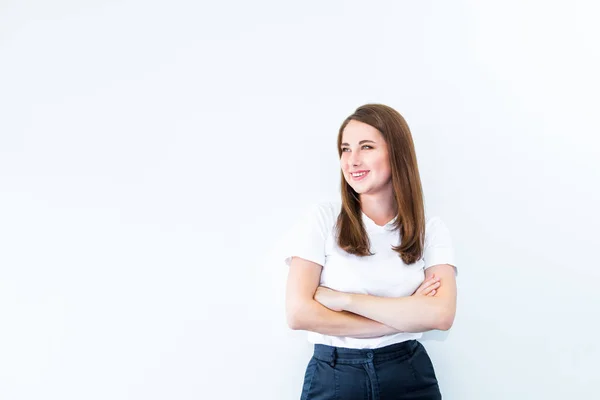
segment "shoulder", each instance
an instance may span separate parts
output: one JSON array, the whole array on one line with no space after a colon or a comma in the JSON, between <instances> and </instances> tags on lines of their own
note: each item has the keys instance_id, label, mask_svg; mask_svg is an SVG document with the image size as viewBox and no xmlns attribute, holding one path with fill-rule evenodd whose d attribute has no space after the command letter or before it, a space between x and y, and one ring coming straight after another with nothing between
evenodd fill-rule
<instances>
[{"instance_id":1,"label":"shoulder","mask_svg":"<svg viewBox=\"0 0 600 400\"><path fill-rule=\"evenodd\" d=\"M438 215L426 215L425 220L425 243L426 245L432 242L445 241L450 241L450 234L447 226L442 218Z\"/></svg>"},{"instance_id":2,"label":"shoulder","mask_svg":"<svg viewBox=\"0 0 600 400\"><path fill-rule=\"evenodd\" d=\"M314 203L309 206L305 215L305 217L311 219L316 222L324 229L330 229L334 225L341 210L341 202L328 201L326 202L320 202Z\"/></svg>"},{"instance_id":3,"label":"shoulder","mask_svg":"<svg viewBox=\"0 0 600 400\"><path fill-rule=\"evenodd\" d=\"M434 266L442 264L448 264L454 266L457 275L453 241L449 231L446 225L440 216L435 215L426 218L426 222L423 257L425 262L424 270Z\"/></svg>"},{"instance_id":4,"label":"shoulder","mask_svg":"<svg viewBox=\"0 0 600 400\"><path fill-rule=\"evenodd\" d=\"M442 219L439 215L428 215L426 214L425 218L425 222L426 228L432 227L433 228L443 225L444 225L444 223Z\"/></svg>"},{"instance_id":5,"label":"shoulder","mask_svg":"<svg viewBox=\"0 0 600 400\"><path fill-rule=\"evenodd\" d=\"M341 210L341 202L331 201L322 202L314 203L313 210L318 213L325 217L330 218L337 218Z\"/></svg>"}]
</instances>

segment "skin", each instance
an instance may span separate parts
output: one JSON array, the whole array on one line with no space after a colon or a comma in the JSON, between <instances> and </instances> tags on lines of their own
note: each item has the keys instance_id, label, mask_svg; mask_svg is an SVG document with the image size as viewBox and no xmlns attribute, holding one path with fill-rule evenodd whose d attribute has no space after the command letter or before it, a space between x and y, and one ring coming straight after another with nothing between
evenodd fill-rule
<instances>
[{"instance_id":1,"label":"skin","mask_svg":"<svg viewBox=\"0 0 600 400\"><path fill-rule=\"evenodd\" d=\"M453 323L456 306L456 286L454 268L446 263L430 267L426 271L425 280L412 296L399 298L389 298L341 292L322 286L318 287L314 296L315 300L333 311L349 311L366 317L404 332L420 332L432 329L448 330ZM352 119L347 125L342 133L342 138L340 164L345 180L359 195L362 211L378 225L383 226L396 216L396 208L391 179L391 170L388 153L388 147L382 135L375 127ZM368 170L368 175L359 181L352 177L352 172Z\"/></svg>"},{"instance_id":2,"label":"skin","mask_svg":"<svg viewBox=\"0 0 600 400\"><path fill-rule=\"evenodd\" d=\"M359 195L363 212L378 225L382 226L393 219L396 214L396 207L393 192L391 176L391 170L388 153L388 147L381 133L375 128L359 121L351 120L346 126L342 134L342 153L340 159L340 166L346 181ZM368 175L359 181L352 177L350 172L368 170Z\"/></svg>"},{"instance_id":3,"label":"skin","mask_svg":"<svg viewBox=\"0 0 600 400\"><path fill-rule=\"evenodd\" d=\"M333 290L327 287L319 286L315 294L315 299L328 308L334 311L343 311L348 309L352 302L352 294ZM440 279L433 274L430 278L426 279L413 294L413 296L434 296L441 284Z\"/></svg>"},{"instance_id":4,"label":"skin","mask_svg":"<svg viewBox=\"0 0 600 400\"><path fill-rule=\"evenodd\" d=\"M454 267L447 264L438 264L427 269L425 273L425 282L413 295L405 297L381 297L369 295L340 292L319 285L315 293L314 299L327 308L338 311L347 311L373 320L402 332L422 332L434 329L441 330L447 330L451 328L455 317L457 293ZM439 279L435 295L419 295L419 290L430 281L435 273L435 278Z\"/></svg>"}]
</instances>

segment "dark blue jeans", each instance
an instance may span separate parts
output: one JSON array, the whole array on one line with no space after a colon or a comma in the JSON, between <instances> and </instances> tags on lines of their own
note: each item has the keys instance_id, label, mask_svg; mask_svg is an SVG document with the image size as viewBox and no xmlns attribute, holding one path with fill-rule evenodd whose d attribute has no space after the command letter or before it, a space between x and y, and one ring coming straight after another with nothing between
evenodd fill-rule
<instances>
[{"instance_id":1,"label":"dark blue jeans","mask_svg":"<svg viewBox=\"0 0 600 400\"><path fill-rule=\"evenodd\" d=\"M302 389L301 400L437 400L442 399L435 373L430 358L422 344L414 339L375 349L354 349L315 344L314 353L307 366Z\"/></svg>"}]
</instances>

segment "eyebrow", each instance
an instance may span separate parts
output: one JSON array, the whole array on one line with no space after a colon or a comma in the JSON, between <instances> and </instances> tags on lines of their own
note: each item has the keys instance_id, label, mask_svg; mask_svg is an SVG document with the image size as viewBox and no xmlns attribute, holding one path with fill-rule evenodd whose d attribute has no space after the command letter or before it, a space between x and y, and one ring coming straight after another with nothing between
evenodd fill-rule
<instances>
[{"instance_id":1,"label":"eyebrow","mask_svg":"<svg viewBox=\"0 0 600 400\"><path fill-rule=\"evenodd\" d=\"M370 140L361 140L359 143L359 145L367 142L374 143L375 143L374 141ZM349 146L349 144L347 143L341 143L341 146Z\"/></svg>"}]
</instances>

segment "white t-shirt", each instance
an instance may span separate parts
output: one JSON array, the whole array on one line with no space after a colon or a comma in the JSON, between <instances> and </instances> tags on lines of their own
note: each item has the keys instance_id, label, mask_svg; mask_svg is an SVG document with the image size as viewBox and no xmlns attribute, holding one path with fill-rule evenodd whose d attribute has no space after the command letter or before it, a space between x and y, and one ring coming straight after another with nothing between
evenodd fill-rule
<instances>
[{"instance_id":1,"label":"white t-shirt","mask_svg":"<svg viewBox=\"0 0 600 400\"><path fill-rule=\"evenodd\" d=\"M423 258L407 266L391 247L399 245L399 231L393 231L392 220L384 226L379 226L362 212L362 220L370 240L372 256L361 257L350 254L338 247L335 235L335 224L341 209L341 202L316 203L294 226L286 243L285 263L289 266L293 255L323 265L320 280L320 285L339 291L389 297L411 296L424 280L426 268L439 264L450 264L456 267L453 247L448 229L439 217L428 217L426 212L426 226ZM423 333L399 333L370 338L357 338L325 335L316 332L308 331L308 342L348 348L377 348L404 341L421 337Z\"/></svg>"}]
</instances>

